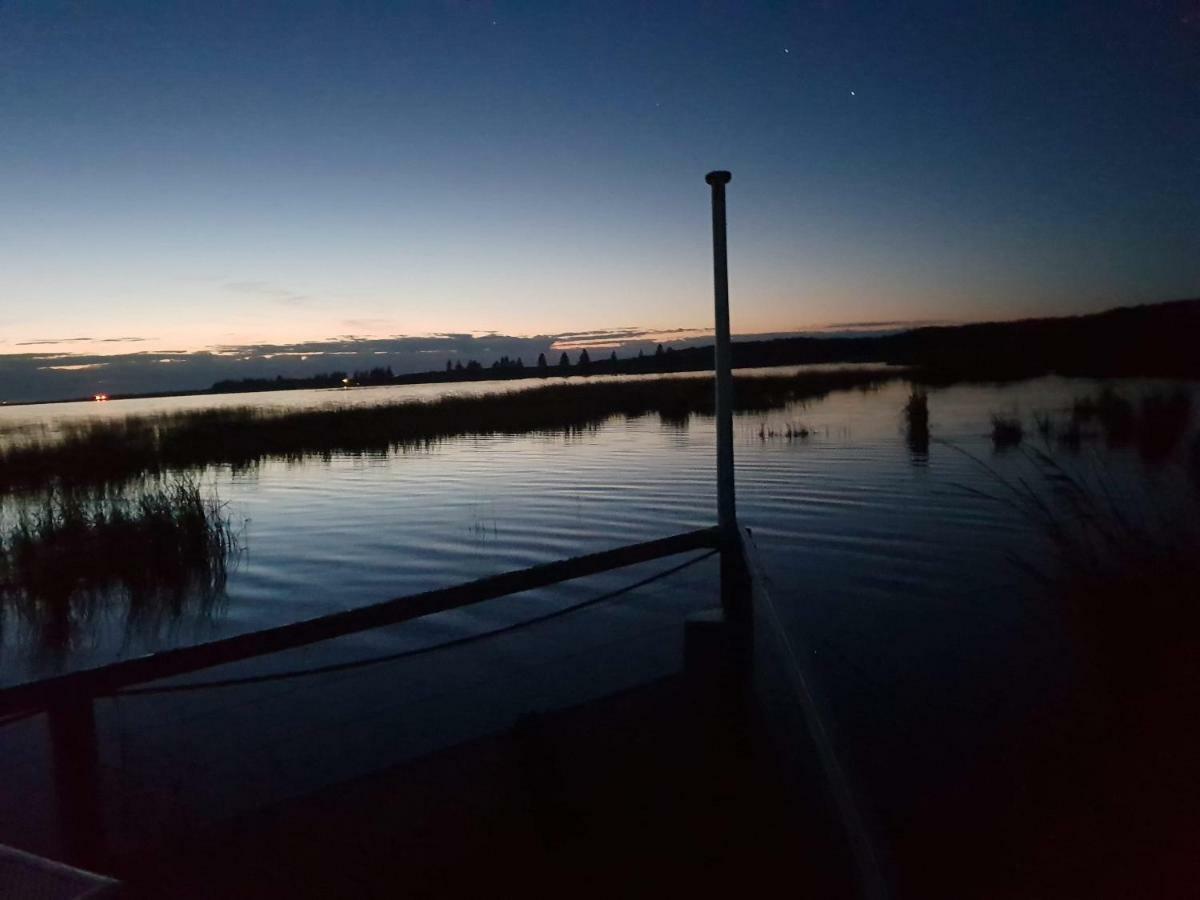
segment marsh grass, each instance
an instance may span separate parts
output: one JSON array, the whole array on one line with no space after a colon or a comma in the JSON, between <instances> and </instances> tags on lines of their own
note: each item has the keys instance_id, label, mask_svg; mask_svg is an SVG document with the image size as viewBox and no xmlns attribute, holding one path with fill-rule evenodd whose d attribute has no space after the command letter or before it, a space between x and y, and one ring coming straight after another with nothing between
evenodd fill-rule
<instances>
[{"instance_id":1,"label":"marsh grass","mask_svg":"<svg viewBox=\"0 0 1200 900\"><path fill-rule=\"evenodd\" d=\"M1148 461L1158 461L1169 457L1181 443L1189 431L1193 405L1191 393L1184 388L1158 389L1145 392L1135 402L1107 387L1097 395L1076 398L1071 407L1069 430L1063 433L1071 436L1075 444L1095 435L1096 427L1109 447L1135 446L1141 456Z\"/></svg>"},{"instance_id":2,"label":"marsh grass","mask_svg":"<svg viewBox=\"0 0 1200 900\"><path fill-rule=\"evenodd\" d=\"M192 411L159 416L88 422L69 427L57 440L40 440L0 449L0 490L121 484L139 476L221 465L243 470L267 458L297 460L345 455L380 455L399 450L426 448L452 436L543 433L571 434L595 428L612 416L639 417L657 413L664 423L684 427L692 415L712 415L714 399L711 379L689 377L542 386L512 393L480 396L450 396L432 401L410 401L368 407L328 408L286 412L248 407ZM762 412L843 389L868 389L897 376L896 370L857 368L736 378L735 409L746 412Z\"/></svg>"},{"instance_id":3,"label":"marsh grass","mask_svg":"<svg viewBox=\"0 0 1200 900\"><path fill-rule=\"evenodd\" d=\"M1194 635L1200 620L1200 496L1176 488L1187 480L1184 460L1172 460L1172 467L1151 473L1136 466L1117 469L1093 456L1090 465L1063 461L1052 449L1027 447L1023 474L1010 475L967 453L989 475L996 491L962 487L966 492L1011 507L1048 539L1053 550L1052 567L1042 569L1020 558L1013 561L1037 580L1068 615L1074 633L1082 637L1095 670L1113 682L1106 688L1115 692L1150 679L1164 665L1170 668L1186 657L1193 658Z\"/></svg>"},{"instance_id":4,"label":"marsh grass","mask_svg":"<svg viewBox=\"0 0 1200 900\"><path fill-rule=\"evenodd\" d=\"M991 434L994 450L1007 450L1018 446L1022 443L1024 436L1024 429L1019 418L1015 415L994 414L991 417L992 430Z\"/></svg>"},{"instance_id":5,"label":"marsh grass","mask_svg":"<svg viewBox=\"0 0 1200 900\"><path fill-rule=\"evenodd\" d=\"M805 425L798 423L787 423L781 428L770 426L765 423L760 423L758 434L759 439L764 442L777 439L792 442L798 440L804 440L812 436L813 431Z\"/></svg>"},{"instance_id":6,"label":"marsh grass","mask_svg":"<svg viewBox=\"0 0 1200 900\"><path fill-rule=\"evenodd\" d=\"M1128 443L1136 432L1137 423L1135 407L1133 403L1107 386L1097 395L1077 398L1073 401L1071 416L1073 420L1082 424L1098 422L1110 446L1118 446Z\"/></svg>"},{"instance_id":7,"label":"marsh grass","mask_svg":"<svg viewBox=\"0 0 1200 900\"><path fill-rule=\"evenodd\" d=\"M924 456L928 454L930 440L928 398L927 392L923 388L913 387L903 409L903 415L905 422L905 435L906 443L911 452L919 456Z\"/></svg>"},{"instance_id":8,"label":"marsh grass","mask_svg":"<svg viewBox=\"0 0 1200 900\"><path fill-rule=\"evenodd\" d=\"M35 645L53 652L68 649L81 628L99 616L109 616L120 609L125 632L151 631L184 615L212 610L222 593L238 543L222 503L214 496L205 496L195 479L178 478L125 495L56 490L22 503L0 537L0 611L33 632Z\"/></svg>"},{"instance_id":9,"label":"marsh grass","mask_svg":"<svg viewBox=\"0 0 1200 900\"><path fill-rule=\"evenodd\" d=\"M927 429L929 421L928 402L928 396L925 390L918 388L913 388L904 408L904 417L910 427L918 429Z\"/></svg>"},{"instance_id":10,"label":"marsh grass","mask_svg":"<svg viewBox=\"0 0 1200 900\"><path fill-rule=\"evenodd\" d=\"M996 818L1022 823L1053 821L1053 858L1089 860L1096 866L1128 850L1132 834L1144 846L1167 846L1194 823L1194 792L1180 787L1192 784L1200 737L1194 723L1200 699L1200 659L1195 651L1200 619L1200 496L1178 489L1185 459L1172 457L1168 466L1147 467L1112 454L1060 457L1051 444L1046 450L1031 446L1000 464L968 455L989 474L995 490L963 489L1016 510L1025 521L1048 539L1053 552L1043 563L1013 558L1041 587L1030 621L1071 641L1062 650L1071 689L1030 719L1028 727L1004 742L1000 773L1011 772L1007 783L1021 788L995 797ZM1062 884L1073 889L1079 872L1072 870Z\"/></svg>"}]
</instances>

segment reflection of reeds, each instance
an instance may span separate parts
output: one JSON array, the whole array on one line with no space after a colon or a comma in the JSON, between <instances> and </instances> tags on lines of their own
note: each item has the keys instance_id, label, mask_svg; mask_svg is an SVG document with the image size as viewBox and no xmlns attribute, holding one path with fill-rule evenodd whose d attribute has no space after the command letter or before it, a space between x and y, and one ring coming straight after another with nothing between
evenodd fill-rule
<instances>
[{"instance_id":1,"label":"reflection of reeds","mask_svg":"<svg viewBox=\"0 0 1200 900\"><path fill-rule=\"evenodd\" d=\"M52 652L68 647L79 628L97 614L123 608L127 630L153 630L159 623L209 608L224 588L228 562L237 544L220 501L203 495L197 482L181 478L161 486L144 488L128 498L56 490L20 507L14 521L0 539L0 611L12 614L36 633L35 643Z\"/></svg>"},{"instance_id":2,"label":"reflection of reeds","mask_svg":"<svg viewBox=\"0 0 1200 900\"><path fill-rule=\"evenodd\" d=\"M912 453L918 456L924 456L928 454L930 440L928 402L928 397L925 390L914 387L904 407L905 429L906 443Z\"/></svg>"},{"instance_id":3,"label":"reflection of reeds","mask_svg":"<svg viewBox=\"0 0 1200 900\"><path fill-rule=\"evenodd\" d=\"M1141 398L1137 420L1137 439L1138 448L1143 457L1152 460L1161 459L1171 454L1187 431L1191 413L1191 396L1186 391L1178 390L1169 392L1151 392Z\"/></svg>"},{"instance_id":4,"label":"reflection of reeds","mask_svg":"<svg viewBox=\"0 0 1200 900\"><path fill-rule=\"evenodd\" d=\"M1136 418L1134 405L1127 399L1119 395L1110 387L1106 386L1096 397L1075 398L1072 409L1072 417L1076 422L1087 423L1094 420L1099 422L1111 447L1127 443L1136 431Z\"/></svg>"},{"instance_id":5,"label":"reflection of reeds","mask_svg":"<svg viewBox=\"0 0 1200 900\"><path fill-rule=\"evenodd\" d=\"M1118 394L1110 387L1105 387L1098 395L1079 397L1074 399L1067 425L1057 430L1059 443L1068 449L1077 450L1084 440L1102 435L1109 447L1136 446L1143 459L1153 463L1165 459L1173 453L1188 432L1192 408L1192 395L1183 388L1153 390L1143 394L1136 403ZM1047 431L1054 430L1053 424L1047 421Z\"/></svg>"},{"instance_id":6,"label":"reflection of reeds","mask_svg":"<svg viewBox=\"0 0 1200 900\"><path fill-rule=\"evenodd\" d=\"M914 388L905 404L904 413L907 423L914 428L927 429L929 417L928 410L928 397L926 391L918 388Z\"/></svg>"},{"instance_id":7,"label":"reflection of reeds","mask_svg":"<svg viewBox=\"0 0 1200 900\"><path fill-rule=\"evenodd\" d=\"M797 440L804 440L810 437L813 432L807 426L797 423L788 423L781 429L770 427L765 423L760 423L758 434L760 441L782 439L791 442Z\"/></svg>"},{"instance_id":8,"label":"reflection of reeds","mask_svg":"<svg viewBox=\"0 0 1200 900\"><path fill-rule=\"evenodd\" d=\"M993 414L991 418L992 426L991 436L994 448L999 450L1008 449L1020 445L1024 437L1024 430L1019 418L1015 416L1007 416L1000 414Z\"/></svg>"},{"instance_id":9,"label":"reflection of reeds","mask_svg":"<svg viewBox=\"0 0 1200 900\"><path fill-rule=\"evenodd\" d=\"M258 408L217 409L114 421L97 421L74 427L55 442L42 441L0 449L0 488L36 488L56 484L91 486L123 482L142 474L191 469L213 464L246 467L266 458L296 459L337 454L380 454L399 449L420 448L453 436L477 434L567 433L596 426L613 415L636 417L656 413L669 423L685 424L691 415L713 413L713 388L710 378L668 378L636 381L542 386L508 394L481 396L449 396L430 402L413 401L368 407L310 409L286 413ZM781 407L793 401L822 396L830 391L872 385L894 376L886 369L846 369L736 379L735 400L738 411L762 411Z\"/></svg>"},{"instance_id":10,"label":"reflection of reeds","mask_svg":"<svg viewBox=\"0 0 1200 900\"><path fill-rule=\"evenodd\" d=\"M1035 412L1033 417L1034 421L1035 429L1042 440L1048 444L1055 435L1055 425L1054 420L1051 414L1046 412Z\"/></svg>"}]
</instances>

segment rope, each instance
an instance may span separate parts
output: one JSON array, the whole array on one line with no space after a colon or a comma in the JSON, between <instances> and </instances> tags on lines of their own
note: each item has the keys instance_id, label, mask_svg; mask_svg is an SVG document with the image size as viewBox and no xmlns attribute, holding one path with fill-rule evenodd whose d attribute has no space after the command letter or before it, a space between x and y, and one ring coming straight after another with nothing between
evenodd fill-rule
<instances>
[{"instance_id":1,"label":"rope","mask_svg":"<svg viewBox=\"0 0 1200 900\"><path fill-rule=\"evenodd\" d=\"M685 562L626 586L568 607L490 631L465 636L438 644L374 657L312 667L241 677L152 687L130 688L99 696L138 696L164 694L214 688L239 686L340 672L386 663L487 639L551 620L615 598L679 572L716 554L719 550L711 550Z\"/></svg>"}]
</instances>

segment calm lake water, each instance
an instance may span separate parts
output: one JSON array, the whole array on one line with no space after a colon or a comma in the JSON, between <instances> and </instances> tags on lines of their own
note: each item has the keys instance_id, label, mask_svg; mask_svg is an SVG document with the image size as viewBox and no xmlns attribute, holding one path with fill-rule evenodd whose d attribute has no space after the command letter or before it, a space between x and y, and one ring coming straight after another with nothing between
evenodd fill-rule
<instances>
[{"instance_id":1,"label":"calm lake water","mask_svg":"<svg viewBox=\"0 0 1200 900\"><path fill-rule=\"evenodd\" d=\"M735 421L738 515L755 533L777 602L810 652L812 673L833 716L836 741L865 785L876 816L890 822L917 801L922 779L936 772L942 786L968 774L971 755L1067 686L1073 651L1044 596L1019 564L1051 565L1045 536L1015 509L972 492L998 492L996 477L1030 476L1032 463L1022 451L993 452L990 414L1017 412L1029 424L1034 412L1066 413L1073 398L1098 392L1094 381L1049 377L1010 385L958 385L929 391L932 442L925 453L909 448L901 412L911 387L900 379L873 390L842 392L772 413L739 415ZM395 456L265 463L250 472L208 471L204 476L227 504L243 548L222 601L208 613L129 633L119 616L96 617L62 658L41 653L18 623L8 622L0 644L0 684L277 624L534 564L709 525L715 521L714 438L712 419L695 417L683 428L652 418L614 419L583 435L467 437ZM527 662L535 692L549 690L539 654L557 654L557 670L606 684L627 669L647 678L678 665L679 621L687 611L713 604L711 560L642 593L636 602L591 608L576 624L510 645L504 668L493 669L483 643L403 676L437 681L471 668L493 696L512 694L503 680ZM539 593L528 602L500 602L290 655L306 664L434 643L505 624L624 585L674 564L666 561ZM1178 465L1144 466L1134 450L1107 450L1101 441L1067 460L1084 471L1099 471L1137 504L1155 489L1176 493L1186 474ZM0 429L12 439L73 417L151 412L211 405L212 397L0 409ZM437 396L446 385L225 396L219 404L309 405ZM126 706L120 715L125 735L182 703L195 702L194 717L217 707L182 698L144 713ZM671 644L667 655L639 668L636 644L653 656L650 638ZM519 389L525 383L454 385L453 390ZM443 715L458 702L430 692L430 707ZM1148 385L1128 383L1117 387L1135 398ZM788 439L787 427L803 424L810 435ZM922 739L923 730L937 722L937 740ZM908 778L888 777L899 764Z\"/></svg>"},{"instance_id":2,"label":"calm lake water","mask_svg":"<svg viewBox=\"0 0 1200 900\"><path fill-rule=\"evenodd\" d=\"M473 437L446 441L431 449L376 457L265 463L250 471L207 470L203 480L226 504L242 548L229 577L226 597L205 614L170 621L158 630L128 632L118 617L92 622L62 659L45 659L13 622L0 643L0 684L312 616L555 559L705 526L715 521L713 420L694 416L685 428L650 418L615 418L585 434ZM738 414L735 429L739 516L757 535L779 591L794 596L798 609L826 611L828 641L859 640L853 633L885 628L889 614L908 616L921 605L968 597L989 616L1016 617L1029 587L1012 556L1040 563L1045 543L1022 515L970 492L1004 493L995 477L1026 475L1029 461L1021 451L998 453L992 449L990 415L1017 413L1032 435L1031 416L1042 411L1066 415L1074 398L1098 393L1095 382L1051 377L1011 385L959 385L930 392L931 445L916 453L906 440L902 410L911 385L899 379L877 389L848 391L767 414ZM0 413L0 434L12 441L90 419L249 404L282 409L374 404L459 393L519 390L542 381L304 391L4 408ZM1133 450L1107 451L1100 443L1067 460L1079 468L1112 471L1137 465ZM1169 483L1180 472L1154 467L1134 473ZM1135 398L1153 385L1128 382L1124 392ZM809 437L787 437L788 426L805 426Z\"/></svg>"}]
</instances>

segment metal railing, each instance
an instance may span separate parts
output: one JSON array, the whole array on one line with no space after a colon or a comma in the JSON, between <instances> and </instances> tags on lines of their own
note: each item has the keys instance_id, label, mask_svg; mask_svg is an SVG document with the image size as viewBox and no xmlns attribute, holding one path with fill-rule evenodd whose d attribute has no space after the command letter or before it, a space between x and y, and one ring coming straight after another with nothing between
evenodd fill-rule
<instances>
[{"instance_id":1,"label":"metal railing","mask_svg":"<svg viewBox=\"0 0 1200 900\"><path fill-rule=\"evenodd\" d=\"M0 690L0 722L43 712L48 715L57 817L62 848L69 863L92 865L105 857L99 793L98 749L93 700L120 695L123 689L272 654L478 604L482 602L691 551L718 548L721 540L717 528L706 528L500 574L444 588L398 597L384 602L200 644L167 650Z\"/></svg>"}]
</instances>

